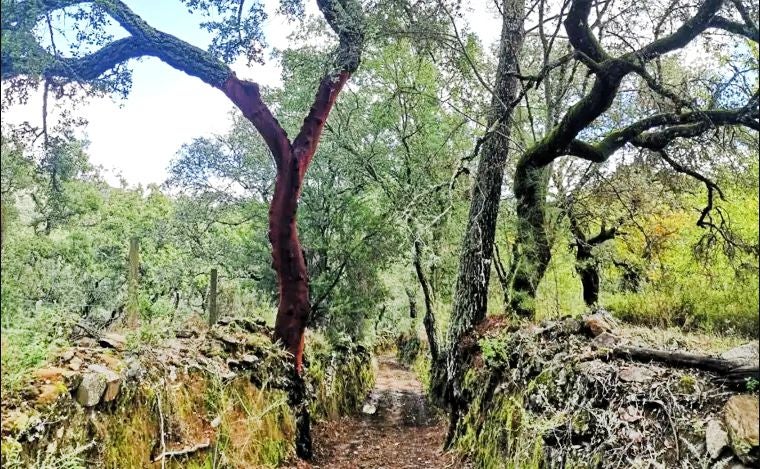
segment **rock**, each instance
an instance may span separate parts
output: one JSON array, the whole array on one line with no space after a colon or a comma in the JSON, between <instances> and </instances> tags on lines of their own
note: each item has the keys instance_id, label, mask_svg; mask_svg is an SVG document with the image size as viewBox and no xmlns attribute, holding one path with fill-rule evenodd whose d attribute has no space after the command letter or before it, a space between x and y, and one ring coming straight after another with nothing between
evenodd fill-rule
<instances>
[{"instance_id":1,"label":"rock","mask_svg":"<svg viewBox=\"0 0 760 469\"><path fill-rule=\"evenodd\" d=\"M112 370L120 371L123 367L123 362L119 359L111 355L104 353L98 354L98 357L105 365L107 367Z\"/></svg>"},{"instance_id":2,"label":"rock","mask_svg":"<svg viewBox=\"0 0 760 469\"><path fill-rule=\"evenodd\" d=\"M237 374L233 371L229 370L222 370L219 375L220 378L224 381L230 381L236 378Z\"/></svg>"},{"instance_id":3,"label":"rock","mask_svg":"<svg viewBox=\"0 0 760 469\"><path fill-rule=\"evenodd\" d=\"M61 358L64 362L68 362L74 358L74 350L70 349L64 352L61 356Z\"/></svg>"},{"instance_id":4,"label":"rock","mask_svg":"<svg viewBox=\"0 0 760 469\"><path fill-rule=\"evenodd\" d=\"M89 337L83 337L76 342L77 346L83 348L87 349L94 348L99 343L93 339Z\"/></svg>"},{"instance_id":5,"label":"rock","mask_svg":"<svg viewBox=\"0 0 760 469\"><path fill-rule=\"evenodd\" d=\"M721 422L712 418L707 424L705 435L705 437L707 452L711 459L718 459L723 449L729 445L729 441L728 434L725 430Z\"/></svg>"},{"instance_id":6,"label":"rock","mask_svg":"<svg viewBox=\"0 0 760 469\"><path fill-rule=\"evenodd\" d=\"M757 426L760 419L760 404L757 397L752 395L736 395L729 398L722 411L725 426L729 435L730 445L738 459L745 464L752 465L760 461L760 431Z\"/></svg>"},{"instance_id":7,"label":"rock","mask_svg":"<svg viewBox=\"0 0 760 469\"><path fill-rule=\"evenodd\" d=\"M122 335L114 333L107 333L98 338L98 342L101 346L111 348L118 350L123 350L126 343L126 338Z\"/></svg>"},{"instance_id":8,"label":"rock","mask_svg":"<svg viewBox=\"0 0 760 469\"><path fill-rule=\"evenodd\" d=\"M64 378L70 376L74 373L73 371L58 367L47 367L45 368L38 369L33 372L33 376L39 379L47 382L56 381L60 381Z\"/></svg>"},{"instance_id":9,"label":"rock","mask_svg":"<svg viewBox=\"0 0 760 469\"><path fill-rule=\"evenodd\" d=\"M605 332L609 332L613 329L606 315L602 314L593 314L588 316L583 319L584 327L590 332L593 337L596 337L600 335Z\"/></svg>"},{"instance_id":10,"label":"rock","mask_svg":"<svg viewBox=\"0 0 760 469\"><path fill-rule=\"evenodd\" d=\"M124 363L126 368L125 375L126 379L131 380L138 380L142 378L145 374L145 370L142 364L139 359L130 356L126 358Z\"/></svg>"},{"instance_id":11,"label":"rock","mask_svg":"<svg viewBox=\"0 0 760 469\"><path fill-rule=\"evenodd\" d=\"M121 379L120 375L111 370L110 369L100 365L91 365L87 368L92 372L100 374L106 382L105 391L102 396L103 402L109 402L115 399L120 389Z\"/></svg>"},{"instance_id":12,"label":"rock","mask_svg":"<svg viewBox=\"0 0 760 469\"><path fill-rule=\"evenodd\" d=\"M67 387L61 382L53 384L43 384L40 388L40 392L36 399L36 403L39 405L46 405L50 404L54 402L62 395L67 393L68 391Z\"/></svg>"},{"instance_id":13,"label":"rock","mask_svg":"<svg viewBox=\"0 0 760 469\"><path fill-rule=\"evenodd\" d=\"M373 404L372 403L363 404L362 413L370 415L374 415L377 411L377 407Z\"/></svg>"},{"instance_id":14,"label":"rock","mask_svg":"<svg viewBox=\"0 0 760 469\"><path fill-rule=\"evenodd\" d=\"M32 375L48 384L61 384L63 389L74 389L79 385L81 378L81 374L76 371L57 367L46 367L34 371Z\"/></svg>"},{"instance_id":15,"label":"rock","mask_svg":"<svg viewBox=\"0 0 760 469\"><path fill-rule=\"evenodd\" d=\"M221 424L221 416L216 416L210 423L210 424L212 428L216 428L220 426Z\"/></svg>"},{"instance_id":16,"label":"rock","mask_svg":"<svg viewBox=\"0 0 760 469\"><path fill-rule=\"evenodd\" d=\"M176 338L185 339L198 337L198 332L194 330L190 329L180 329L175 332L175 336Z\"/></svg>"},{"instance_id":17,"label":"rock","mask_svg":"<svg viewBox=\"0 0 760 469\"><path fill-rule=\"evenodd\" d=\"M600 348L611 348L619 343L619 338L613 334L609 332L603 332L597 336L593 339L591 343L593 347Z\"/></svg>"},{"instance_id":18,"label":"rock","mask_svg":"<svg viewBox=\"0 0 760 469\"><path fill-rule=\"evenodd\" d=\"M78 371L80 370L83 363L83 361L81 358L74 356L71 360L68 365L70 369L74 371Z\"/></svg>"},{"instance_id":19,"label":"rock","mask_svg":"<svg viewBox=\"0 0 760 469\"><path fill-rule=\"evenodd\" d=\"M628 407L618 409L618 414L620 419L628 423L633 423L638 421L642 419L643 415L639 409L632 405L626 406Z\"/></svg>"},{"instance_id":20,"label":"rock","mask_svg":"<svg viewBox=\"0 0 760 469\"><path fill-rule=\"evenodd\" d=\"M90 373L85 373L79 386L76 392L76 399L79 404L85 407L93 407L99 403L107 387L106 378L102 374L95 372L88 372Z\"/></svg>"},{"instance_id":21,"label":"rock","mask_svg":"<svg viewBox=\"0 0 760 469\"><path fill-rule=\"evenodd\" d=\"M733 348L721 354L721 358L728 360L735 361L743 366L748 366L752 365L756 366L760 366L760 344L755 342L753 343L749 343Z\"/></svg>"},{"instance_id":22,"label":"rock","mask_svg":"<svg viewBox=\"0 0 760 469\"><path fill-rule=\"evenodd\" d=\"M621 381L630 382L646 382L652 379L653 373L649 370L645 368L637 366L624 366L619 371L618 376Z\"/></svg>"}]
</instances>

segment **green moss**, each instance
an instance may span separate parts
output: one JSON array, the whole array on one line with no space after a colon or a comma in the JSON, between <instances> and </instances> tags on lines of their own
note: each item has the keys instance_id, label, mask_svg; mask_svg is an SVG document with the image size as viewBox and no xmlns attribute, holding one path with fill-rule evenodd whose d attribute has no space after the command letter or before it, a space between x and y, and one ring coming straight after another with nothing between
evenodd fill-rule
<instances>
[{"instance_id":1,"label":"green moss","mask_svg":"<svg viewBox=\"0 0 760 469\"><path fill-rule=\"evenodd\" d=\"M319 419L327 418L331 419L357 410L374 384L374 375L371 356L365 347L348 342L342 342L328 346L323 342L315 341L315 346L308 350L311 361L307 370L307 380L313 391L314 397L310 404L310 412L314 418Z\"/></svg>"},{"instance_id":2,"label":"green moss","mask_svg":"<svg viewBox=\"0 0 760 469\"><path fill-rule=\"evenodd\" d=\"M12 469L26 467L21 457L23 450L21 443L10 437L3 438L0 448L0 453L2 456L2 467Z\"/></svg>"},{"instance_id":3,"label":"green moss","mask_svg":"<svg viewBox=\"0 0 760 469\"><path fill-rule=\"evenodd\" d=\"M540 428L542 427L532 414L524 410L521 398L517 395L511 395L502 393L495 396L487 402L481 399L486 396L479 396L473 403L462 424L463 431L456 443L457 450L470 455L479 468L541 468L543 451Z\"/></svg>"},{"instance_id":4,"label":"green moss","mask_svg":"<svg viewBox=\"0 0 760 469\"><path fill-rule=\"evenodd\" d=\"M396 341L397 355L400 362L406 365L411 365L423 351L423 343L414 332L407 332L409 333L404 333L399 336Z\"/></svg>"},{"instance_id":5,"label":"green moss","mask_svg":"<svg viewBox=\"0 0 760 469\"><path fill-rule=\"evenodd\" d=\"M591 416L587 409L582 409L572 415L571 424L573 433L582 435L587 433L591 427Z\"/></svg>"},{"instance_id":6,"label":"green moss","mask_svg":"<svg viewBox=\"0 0 760 469\"><path fill-rule=\"evenodd\" d=\"M679 391L685 394L693 394L696 390L697 380L692 376L687 374L683 374L679 380L678 387Z\"/></svg>"},{"instance_id":7,"label":"green moss","mask_svg":"<svg viewBox=\"0 0 760 469\"><path fill-rule=\"evenodd\" d=\"M79 406L68 394L40 410L41 420L56 422L36 442L22 444L11 438L4 439L2 450L3 467L75 467L85 459L102 468L150 468L152 459L160 446L161 426L166 447L175 449L197 444L209 439L210 446L167 463L167 467L277 467L294 452L295 418L290 408L287 391L293 372L284 351L261 334L250 334L244 337L251 345L246 349L260 360L252 370L240 373L230 382L204 369L179 374L169 381L162 371L145 363L146 373L141 384L125 383L115 402L100 404L92 414ZM356 344L328 344L317 341L317 347L311 351L307 379L314 416L331 418L356 409L374 384L374 377L371 357L367 350ZM34 462L48 461L42 466ZM27 414L19 417L22 422Z\"/></svg>"}]
</instances>

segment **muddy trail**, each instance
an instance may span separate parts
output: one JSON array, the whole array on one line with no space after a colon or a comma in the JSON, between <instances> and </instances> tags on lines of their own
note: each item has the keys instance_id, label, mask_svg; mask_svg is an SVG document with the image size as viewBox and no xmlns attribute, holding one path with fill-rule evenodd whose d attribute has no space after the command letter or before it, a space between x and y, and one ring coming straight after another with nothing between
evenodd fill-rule
<instances>
[{"instance_id":1,"label":"muddy trail","mask_svg":"<svg viewBox=\"0 0 760 469\"><path fill-rule=\"evenodd\" d=\"M287 467L302 469L313 468L364 469L460 468L464 465L452 454L443 453L441 449L446 432L446 422L427 401L421 384L415 375L397 362L395 358L381 355L375 387L366 401L362 412L357 415L319 424L313 430L315 458L309 463L302 462Z\"/></svg>"}]
</instances>

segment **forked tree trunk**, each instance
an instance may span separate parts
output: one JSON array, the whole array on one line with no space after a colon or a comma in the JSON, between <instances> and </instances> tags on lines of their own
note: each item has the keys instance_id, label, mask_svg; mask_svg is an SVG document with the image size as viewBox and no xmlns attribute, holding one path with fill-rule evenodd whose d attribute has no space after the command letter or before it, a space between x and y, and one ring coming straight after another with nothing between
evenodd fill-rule
<instances>
[{"instance_id":1,"label":"forked tree trunk","mask_svg":"<svg viewBox=\"0 0 760 469\"><path fill-rule=\"evenodd\" d=\"M280 301L274 334L293 355L297 381L304 384L301 376L304 333L310 311L307 271L296 230L296 210L305 173L314 154L326 120L337 96L348 78L358 68L363 50L365 24L362 4L357 0L317 0L317 6L339 40L334 62L319 84L315 100L298 134L292 142L261 98L257 83L239 80L226 64L207 52L166 33L153 28L122 2L98 2L105 12L129 33L127 37L106 44L97 51L75 58L52 57L41 47L34 48L31 59L11 54L2 54L2 79L28 74L88 83L128 60L145 56L156 57L177 70L183 71L224 92L254 126L272 153L277 169L274 198L269 214L270 238L273 250L273 265L278 278ZM70 2L26 2L34 5L18 10L32 16L51 12ZM11 31L22 38L31 33L34 21ZM291 395L302 410L308 410L303 400L305 391ZM297 442L298 456L307 457L306 451ZM30 63L44 63L43 68L29 67ZM5 29L2 37L5 44Z\"/></svg>"},{"instance_id":2,"label":"forked tree trunk","mask_svg":"<svg viewBox=\"0 0 760 469\"><path fill-rule=\"evenodd\" d=\"M336 74L328 74L321 82L314 102L299 134L291 143L281 126L261 100L258 84L239 80L233 75L225 82L224 91L241 110L246 118L252 122L264 139L273 155L277 171L273 198L269 210L269 237L272 247L272 265L277 275L279 294L279 305L275 324L274 335L294 357L296 372L301 373L303 360L304 334L311 310L307 269L296 226L296 212L305 174L316 150L319 138L329 113L340 91L349 77L349 72L343 71Z\"/></svg>"},{"instance_id":3,"label":"forked tree trunk","mask_svg":"<svg viewBox=\"0 0 760 469\"><path fill-rule=\"evenodd\" d=\"M314 154L326 120L339 93L351 74L345 70L327 75L321 81L313 104L296 138L291 142L284 130L261 99L258 84L237 79L233 73L222 86L226 94L240 109L261 135L272 153L276 166L276 176L274 193L269 212L269 237L272 247L272 264L278 280L279 302L274 331L274 336L294 358L294 385L289 394L291 406L295 407L296 421L296 453L300 458L309 459L312 455L307 389L302 374L305 331L311 311L307 267L296 228L296 214L305 174Z\"/></svg>"},{"instance_id":4,"label":"forked tree trunk","mask_svg":"<svg viewBox=\"0 0 760 469\"><path fill-rule=\"evenodd\" d=\"M622 220L615 226L608 230L603 222L599 233L588 239L580 227L575 217L572 212L567 215L570 221L570 228L575 239L576 255L575 268L580 277L584 301L587 306L593 306L598 302L600 287L600 279L599 264L593 253L594 248L615 237L618 233L618 229Z\"/></svg>"}]
</instances>

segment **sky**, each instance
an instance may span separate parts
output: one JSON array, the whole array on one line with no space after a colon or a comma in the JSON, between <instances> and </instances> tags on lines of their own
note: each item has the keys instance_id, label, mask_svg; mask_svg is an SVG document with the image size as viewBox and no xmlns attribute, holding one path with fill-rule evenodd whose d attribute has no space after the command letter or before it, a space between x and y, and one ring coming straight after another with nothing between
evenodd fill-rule
<instances>
[{"instance_id":1,"label":"sky","mask_svg":"<svg viewBox=\"0 0 760 469\"><path fill-rule=\"evenodd\" d=\"M81 109L81 114L89 121L82 136L89 141L88 151L92 164L103 167L105 179L115 186L122 177L129 185L161 183L166 179L168 165L181 146L194 138L224 133L230 126L230 114L234 106L220 91L153 58L130 62L133 73L132 89L127 98L105 98L93 99ZM205 49L210 39L209 35L198 27L199 16L190 15L178 0L125 0L129 7L154 27ZM270 48L285 48L293 26L282 16L276 14L278 0L263 0L269 17L264 25L264 35ZM266 60L264 65L247 66L242 60L231 67L239 77L255 81L262 85L275 86L281 83L279 66L275 60ZM485 44L490 44L498 38L501 23L482 3L467 15ZM4 117L7 123L16 124L26 121L39 126L42 119L42 100L41 93L32 97L26 105L12 107ZM314 0L306 0L307 12L317 12Z\"/></svg>"}]
</instances>

